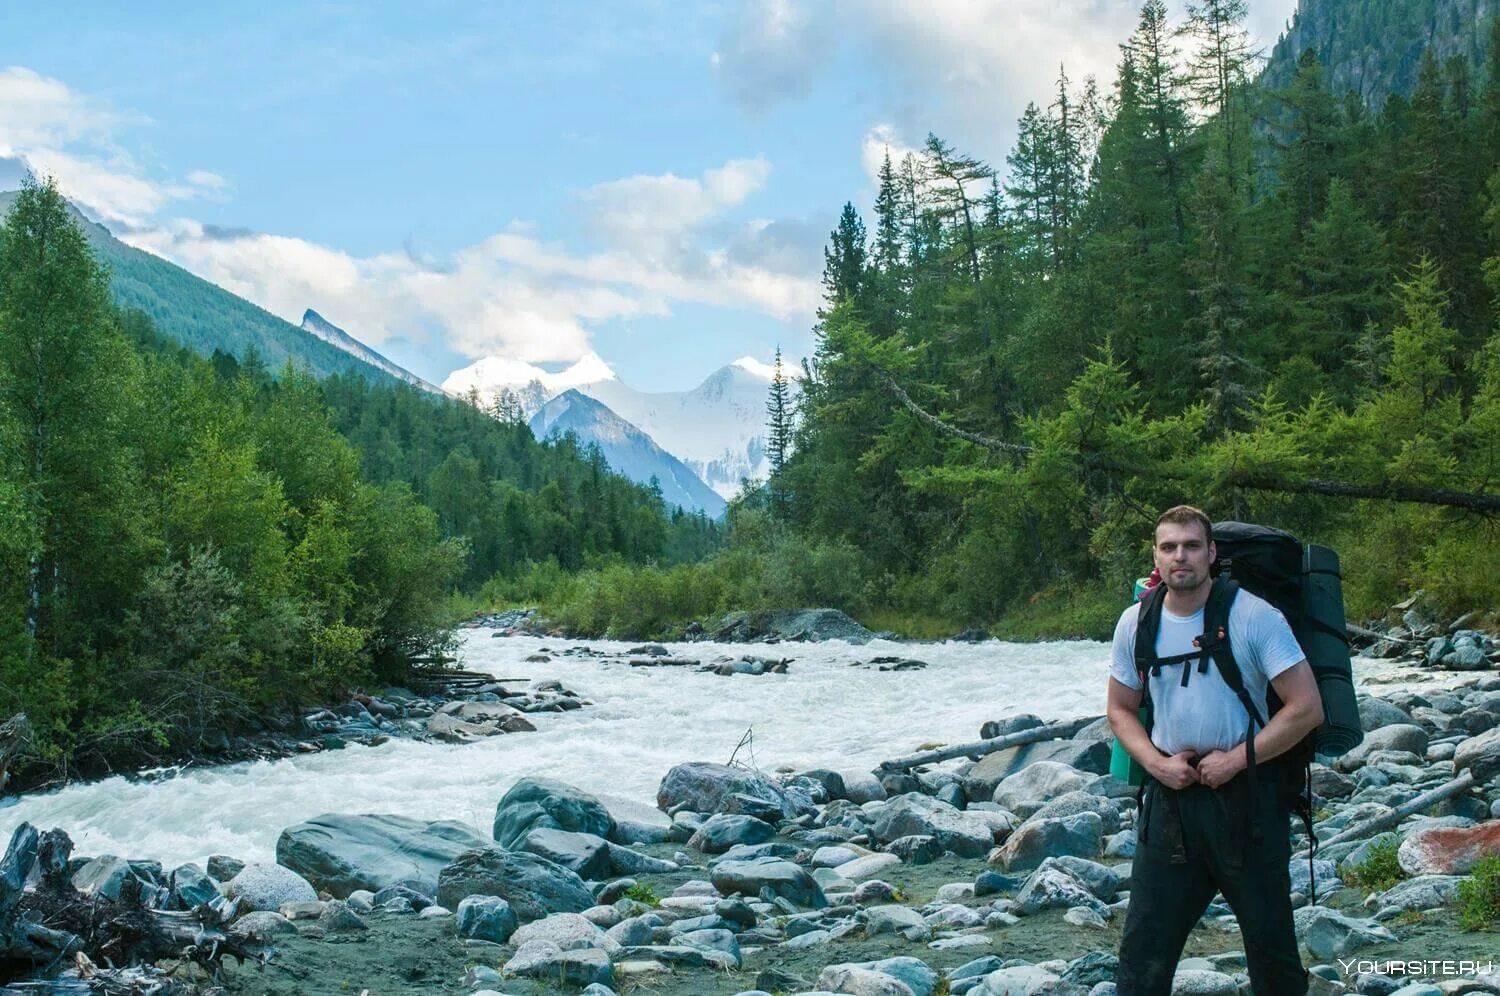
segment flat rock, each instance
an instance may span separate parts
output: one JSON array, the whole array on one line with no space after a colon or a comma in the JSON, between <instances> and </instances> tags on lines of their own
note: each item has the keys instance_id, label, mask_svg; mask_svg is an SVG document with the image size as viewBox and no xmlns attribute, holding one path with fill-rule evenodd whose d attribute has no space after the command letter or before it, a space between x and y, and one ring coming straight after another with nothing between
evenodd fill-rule
<instances>
[{"instance_id":1,"label":"flat rock","mask_svg":"<svg viewBox=\"0 0 1500 996\"><path fill-rule=\"evenodd\" d=\"M703 823L688 841L688 846L705 853L716 854L722 853L737 845L752 845L770 841L775 835L775 827L753 816L724 813L715 813Z\"/></svg>"},{"instance_id":2,"label":"flat rock","mask_svg":"<svg viewBox=\"0 0 1500 996\"><path fill-rule=\"evenodd\" d=\"M520 946L503 968L504 975L533 978L565 986L580 987L597 984L608 986L613 984L613 970L608 955L600 949L562 950L556 945L544 940L535 940Z\"/></svg>"},{"instance_id":3,"label":"flat rock","mask_svg":"<svg viewBox=\"0 0 1500 996\"><path fill-rule=\"evenodd\" d=\"M988 824L931 797L915 793L909 793L888 801L879 810L871 831L873 838L883 843L910 836L928 836L936 838L942 849L968 858L983 857L994 844L994 836Z\"/></svg>"},{"instance_id":4,"label":"flat rock","mask_svg":"<svg viewBox=\"0 0 1500 996\"><path fill-rule=\"evenodd\" d=\"M276 843L277 863L294 871L316 887L342 899L361 888L375 893L390 885L407 885L430 896L435 890L439 871L464 851L487 844L472 828L450 821L426 822L400 816L377 814L361 815L325 814L283 830Z\"/></svg>"},{"instance_id":5,"label":"flat rock","mask_svg":"<svg viewBox=\"0 0 1500 996\"><path fill-rule=\"evenodd\" d=\"M1472 772L1476 784L1482 784L1492 779L1495 775L1500 774L1500 726L1463 741L1457 746L1453 759L1455 775L1468 771Z\"/></svg>"},{"instance_id":6,"label":"flat rock","mask_svg":"<svg viewBox=\"0 0 1500 996\"><path fill-rule=\"evenodd\" d=\"M1315 957L1325 961L1346 957L1361 948L1377 944L1396 941L1395 935L1372 920L1350 918L1334 911L1324 911L1306 924L1304 942L1309 952Z\"/></svg>"},{"instance_id":7,"label":"flat rock","mask_svg":"<svg viewBox=\"0 0 1500 996\"><path fill-rule=\"evenodd\" d=\"M997 786L991 799L1002 807L1023 817L1029 816L1050 800L1069 792L1087 789L1099 778L1055 761L1037 761L1002 780Z\"/></svg>"},{"instance_id":8,"label":"flat rock","mask_svg":"<svg viewBox=\"0 0 1500 996\"><path fill-rule=\"evenodd\" d=\"M538 827L528 832L514 849L536 855L573 872L584 879L600 881L610 877L614 867L609 843L595 834Z\"/></svg>"},{"instance_id":9,"label":"flat rock","mask_svg":"<svg viewBox=\"0 0 1500 996\"><path fill-rule=\"evenodd\" d=\"M854 996L915 996L914 991L903 982L887 974L849 964L827 966L818 977L818 987L830 993L847 994Z\"/></svg>"},{"instance_id":10,"label":"flat rock","mask_svg":"<svg viewBox=\"0 0 1500 996\"><path fill-rule=\"evenodd\" d=\"M714 887L722 894L737 894L758 897L763 889L803 907L824 908L829 904L820 887L806 870L792 862L781 858L764 857L755 859L721 861L712 868L711 877Z\"/></svg>"},{"instance_id":11,"label":"flat rock","mask_svg":"<svg viewBox=\"0 0 1500 996\"><path fill-rule=\"evenodd\" d=\"M1079 771L1100 775L1108 773L1111 750L1110 743L1093 740L1069 739L1045 741L1008 748L984 756L963 777L964 789L970 799L992 799L999 783L1037 761L1050 761L1064 764Z\"/></svg>"}]
</instances>

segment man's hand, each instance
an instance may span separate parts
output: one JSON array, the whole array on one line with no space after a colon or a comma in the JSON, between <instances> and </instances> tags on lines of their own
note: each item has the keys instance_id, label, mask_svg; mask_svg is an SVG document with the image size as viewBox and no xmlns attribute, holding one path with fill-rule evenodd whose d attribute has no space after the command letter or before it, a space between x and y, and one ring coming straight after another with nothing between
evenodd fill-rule
<instances>
[{"instance_id":1,"label":"man's hand","mask_svg":"<svg viewBox=\"0 0 1500 996\"><path fill-rule=\"evenodd\" d=\"M1192 764L1197 755L1192 751L1184 751L1169 757L1160 757L1151 770L1152 777L1167 787L1179 791L1200 780L1200 772Z\"/></svg>"},{"instance_id":2,"label":"man's hand","mask_svg":"<svg viewBox=\"0 0 1500 996\"><path fill-rule=\"evenodd\" d=\"M1214 750L1200 759L1197 769L1199 780L1210 788L1217 788L1225 784L1246 767L1245 753L1242 745L1229 751Z\"/></svg>"}]
</instances>

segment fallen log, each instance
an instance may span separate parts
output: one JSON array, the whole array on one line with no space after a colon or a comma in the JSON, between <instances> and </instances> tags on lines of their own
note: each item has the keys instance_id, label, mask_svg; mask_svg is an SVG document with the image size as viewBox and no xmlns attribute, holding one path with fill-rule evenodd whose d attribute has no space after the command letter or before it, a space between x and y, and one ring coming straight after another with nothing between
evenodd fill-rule
<instances>
[{"instance_id":1,"label":"fallen log","mask_svg":"<svg viewBox=\"0 0 1500 996\"><path fill-rule=\"evenodd\" d=\"M1326 847L1334 844L1367 837L1394 826L1406 817L1422 811L1437 803L1466 791L1475 784L1471 771L1466 773L1405 803L1389 812L1345 829L1328 840L1319 842L1319 847Z\"/></svg>"},{"instance_id":2,"label":"fallen log","mask_svg":"<svg viewBox=\"0 0 1500 996\"><path fill-rule=\"evenodd\" d=\"M1001 736L964 744L952 745L881 762L877 770L884 772L901 771L925 764L935 763L960 757L978 757L1011 747L1050 740L1070 738L1092 720L1086 718L1058 722Z\"/></svg>"},{"instance_id":3,"label":"fallen log","mask_svg":"<svg viewBox=\"0 0 1500 996\"><path fill-rule=\"evenodd\" d=\"M1415 644L1423 642L1413 637L1399 636L1383 633L1356 624L1345 622L1345 628L1352 634L1372 640L1404 644Z\"/></svg>"}]
</instances>

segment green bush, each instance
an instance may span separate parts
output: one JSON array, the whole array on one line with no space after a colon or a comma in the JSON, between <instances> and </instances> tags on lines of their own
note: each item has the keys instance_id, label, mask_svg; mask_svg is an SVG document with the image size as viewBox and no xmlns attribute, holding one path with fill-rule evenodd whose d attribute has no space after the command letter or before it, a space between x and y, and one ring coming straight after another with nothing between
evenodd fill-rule
<instances>
[{"instance_id":1,"label":"green bush","mask_svg":"<svg viewBox=\"0 0 1500 996\"><path fill-rule=\"evenodd\" d=\"M1400 841L1393 839L1374 843L1368 848L1365 860L1359 865L1344 872L1343 877L1347 883L1370 892L1385 891L1407 877L1396 859Z\"/></svg>"},{"instance_id":2,"label":"green bush","mask_svg":"<svg viewBox=\"0 0 1500 996\"><path fill-rule=\"evenodd\" d=\"M1459 925L1465 931L1487 930L1500 916L1500 855L1490 855L1479 860L1473 869L1471 875L1459 884Z\"/></svg>"}]
</instances>

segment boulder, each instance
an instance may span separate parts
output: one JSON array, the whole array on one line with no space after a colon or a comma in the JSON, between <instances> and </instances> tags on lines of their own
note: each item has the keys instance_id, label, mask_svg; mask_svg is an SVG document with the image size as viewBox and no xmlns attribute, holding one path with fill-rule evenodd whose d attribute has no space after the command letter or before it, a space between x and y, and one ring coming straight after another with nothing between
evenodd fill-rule
<instances>
[{"instance_id":1,"label":"boulder","mask_svg":"<svg viewBox=\"0 0 1500 996\"><path fill-rule=\"evenodd\" d=\"M1031 815L1026 822L1043 819L1064 817L1083 812L1092 812L1100 817L1104 834L1111 834L1120 831L1120 821L1119 812L1111 802L1102 796L1082 791L1073 791L1048 801Z\"/></svg>"},{"instance_id":2,"label":"boulder","mask_svg":"<svg viewBox=\"0 0 1500 996\"><path fill-rule=\"evenodd\" d=\"M594 897L578 875L541 857L523 852L510 852L497 847L484 847L464 852L439 873L437 899L442 906L453 910L462 899L475 895L498 896L506 900L523 923L558 912L580 912L594 905Z\"/></svg>"},{"instance_id":3,"label":"boulder","mask_svg":"<svg viewBox=\"0 0 1500 996\"><path fill-rule=\"evenodd\" d=\"M829 904L820 887L806 870L788 860L774 857L762 857L748 860L728 860L718 862L711 871L712 884L721 893L759 897L763 889L803 907L824 908Z\"/></svg>"},{"instance_id":4,"label":"boulder","mask_svg":"<svg viewBox=\"0 0 1500 996\"><path fill-rule=\"evenodd\" d=\"M1433 909L1453 903L1457 900L1459 883L1464 880L1462 876L1425 875L1402 881L1377 896L1374 905L1381 919L1407 912Z\"/></svg>"},{"instance_id":5,"label":"boulder","mask_svg":"<svg viewBox=\"0 0 1500 996\"><path fill-rule=\"evenodd\" d=\"M613 986L613 969L608 954L596 948L564 951L555 944L544 940L534 940L520 946L512 957L504 966L503 971L506 976L531 978L567 987L583 987L593 985Z\"/></svg>"},{"instance_id":6,"label":"boulder","mask_svg":"<svg viewBox=\"0 0 1500 996\"><path fill-rule=\"evenodd\" d=\"M242 908L260 911L277 911L286 903L316 902L318 898L314 887L295 872L278 864L251 863L247 865L225 885L224 894L229 898L238 900Z\"/></svg>"},{"instance_id":7,"label":"boulder","mask_svg":"<svg viewBox=\"0 0 1500 996\"><path fill-rule=\"evenodd\" d=\"M1413 724L1412 716L1401 708L1381 698L1373 696L1361 696L1358 701L1358 710L1362 728L1367 733L1385 726L1400 724Z\"/></svg>"},{"instance_id":8,"label":"boulder","mask_svg":"<svg viewBox=\"0 0 1500 996\"><path fill-rule=\"evenodd\" d=\"M982 757L963 778L965 791L970 799L991 799L1000 782L1038 761L1061 763L1080 771L1101 775L1108 772L1111 752L1110 743L1096 740L1069 739L1045 741L1003 749Z\"/></svg>"},{"instance_id":9,"label":"boulder","mask_svg":"<svg viewBox=\"0 0 1500 996\"><path fill-rule=\"evenodd\" d=\"M876 635L840 610L828 608L747 612L741 611L728 613L716 624L708 628L709 639L725 642L746 642L773 637L785 640L841 640L855 644L868 643Z\"/></svg>"},{"instance_id":10,"label":"boulder","mask_svg":"<svg viewBox=\"0 0 1500 996\"><path fill-rule=\"evenodd\" d=\"M505 900L496 896L470 896L460 901L456 912L458 936L463 939L475 939L500 944L505 944L520 925L515 912Z\"/></svg>"},{"instance_id":11,"label":"boulder","mask_svg":"<svg viewBox=\"0 0 1500 996\"><path fill-rule=\"evenodd\" d=\"M1372 920L1351 918L1330 910L1325 910L1316 915L1306 924L1304 942L1308 950L1314 957L1327 961L1346 957L1353 952L1370 945L1396 941L1395 935Z\"/></svg>"},{"instance_id":12,"label":"boulder","mask_svg":"<svg viewBox=\"0 0 1500 996\"><path fill-rule=\"evenodd\" d=\"M253 941L259 943L273 943L276 936L293 935L299 934L297 928L291 921L274 911L253 911L236 918L229 928L229 934L237 939Z\"/></svg>"},{"instance_id":13,"label":"boulder","mask_svg":"<svg viewBox=\"0 0 1500 996\"><path fill-rule=\"evenodd\" d=\"M895 855L906 863L916 865L928 864L943 856L944 848L936 837L924 835L912 835L898 838L887 845L887 852Z\"/></svg>"},{"instance_id":14,"label":"boulder","mask_svg":"<svg viewBox=\"0 0 1500 996\"><path fill-rule=\"evenodd\" d=\"M1457 747L1453 758L1455 775L1461 774L1466 770L1472 772L1476 784L1482 784L1492 779L1495 775L1500 774L1500 726L1463 741Z\"/></svg>"},{"instance_id":15,"label":"boulder","mask_svg":"<svg viewBox=\"0 0 1500 996\"><path fill-rule=\"evenodd\" d=\"M1219 971L1201 968L1183 968L1179 967L1173 976L1171 992L1172 996L1236 996L1240 992L1238 983L1234 977Z\"/></svg>"},{"instance_id":16,"label":"boulder","mask_svg":"<svg viewBox=\"0 0 1500 996\"><path fill-rule=\"evenodd\" d=\"M1087 790L1097 780L1097 776L1085 774L1067 765L1054 761L1036 761L1002 780L993 792L993 801L1002 807L1023 817L1029 816L1050 800L1069 792Z\"/></svg>"},{"instance_id":17,"label":"boulder","mask_svg":"<svg viewBox=\"0 0 1500 996\"><path fill-rule=\"evenodd\" d=\"M908 906L896 904L866 907L859 916L864 922L867 936L873 937L888 933L898 934L914 941L926 941L931 935L931 929L920 913Z\"/></svg>"},{"instance_id":18,"label":"boulder","mask_svg":"<svg viewBox=\"0 0 1500 996\"><path fill-rule=\"evenodd\" d=\"M775 783L743 768L709 762L690 762L674 766L661 781L657 795L657 806L666 813L683 808L698 813L712 814L726 811L730 797L739 794L757 797L780 806L784 818L790 819L798 815L801 807Z\"/></svg>"},{"instance_id":19,"label":"boulder","mask_svg":"<svg viewBox=\"0 0 1500 996\"><path fill-rule=\"evenodd\" d=\"M539 827L528 832L514 850L536 855L573 872L583 879L598 881L608 878L613 872L614 865L609 844L602 838L593 834Z\"/></svg>"},{"instance_id":20,"label":"boulder","mask_svg":"<svg viewBox=\"0 0 1500 996\"><path fill-rule=\"evenodd\" d=\"M514 849L532 830L541 828L591 834L600 837L609 837L615 825L610 813L595 797L562 782L544 778L526 777L521 779L506 792L497 806L492 828L493 839L501 848Z\"/></svg>"},{"instance_id":21,"label":"boulder","mask_svg":"<svg viewBox=\"0 0 1500 996\"><path fill-rule=\"evenodd\" d=\"M1096 813L1082 812L1071 816L1030 821L1021 825L991 859L991 864L997 864L1009 871L1037 868L1046 858L1067 855L1093 857L1099 855L1102 844L1102 822Z\"/></svg>"},{"instance_id":22,"label":"boulder","mask_svg":"<svg viewBox=\"0 0 1500 996\"><path fill-rule=\"evenodd\" d=\"M1399 846L1397 857L1402 870L1411 876L1432 875L1467 875L1482 857L1500 853L1500 819L1467 827L1428 827L1412 831Z\"/></svg>"},{"instance_id":23,"label":"boulder","mask_svg":"<svg viewBox=\"0 0 1500 996\"><path fill-rule=\"evenodd\" d=\"M918 835L934 837L945 851L952 851L962 857L983 857L993 845L994 837L988 824L933 798L915 793L910 793L889 801L878 811L871 833L874 839L886 844L902 837Z\"/></svg>"},{"instance_id":24,"label":"boulder","mask_svg":"<svg viewBox=\"0 0 1500 996\"><path fill-rule=\"evenodd\" d=\"M126 880L135 879L144 887L143 895L149 897L156 886L155 878L148 869L126 859L107 855L84 860L71 875L71 884L79 891L89 895L95 895L114 901L119 899L121 890Z\"/></svg>"},{"instance_id":25,"label":"boulder","mask_svg":"<svg viewBox=\"0 0 1500 996\"><path fill-rule=\"evenodd\" d=\"M913 990L903 982L887 974L851 964L841 964L827 966L818 977L818 989L831 993L846 994L853 996L915 996Z\"/></svg>"},{"instance_id":26,"label":"boulder","mask_svg":"<svg viewBox=\"0 0 1500 996\"><path fill-rule=\"evenodd\" d=\"M1066 909L1081 906L1105 914L1109 912L1107 906L1085 885L1060 865L1037 869L1027 880L1015 899L1012 912L1022 916L1031 915L1047 909Z\"/></svg>"},{"instance_id":27,"label":"boulder","mask_svg":"<svg viewBox=\"0 0 1500 996\"><path fill-rule=\"evenodd\" d=\"M180 910L189 910L218 898L219 894L213 882L198 865L189 863L178 867L171 872L168 878L168 886L173 908Z\"/></svg>"},{"instance_id":28,"label":"boulder","mask_svg":"<svg viewBox=\"0 0 1500 996\"><path fill-rule=\"evenodd\" d=\"M518 947L531 942L542 941L550 943L565 951L594 948L609 951L612 943L608 938L605 931L585 917L576 913L556 913L519 927L511 938L511 942Z\"/></svg>"},{"instance_id":29,"label":"boulder","mask_svg":"<svg viewBox=\"0 0 1500 996\"><path fill-rule=\"evenodd\" d=\"M1052 992L1059 981L1058 976L1037 965L1015 965L989 973L978 986L968 991L969 996L1035 996L1039 994Z\"/></svg>"},{"instance_id":30,"label":"boulder","mask_svg":"<svg viewBox=\"0 0 1500 996\"><path fill-rule=\"evenodd\" d=\"M1369 760L1371 754L1382 750L1405 751L1420 757L1428 748L1428 734L1423 728L1412 723L1386 725L1367 732L1360 744L1340 757L1334 764L1338 769L1345 772L1355 771Z\"/></svg>"},{"instance_id":31,"label":"boulder","mask_svg":"<svg viewBox=\"0 0 1500 996\"><path fill-rule=\"evenodd\" d=\"M426 822L400 816L325 814L283 830L276 843L277 863L295 872L320 889L342 899L360 888L375 892L391 885L404 884L430 896L435 889L439 871L464 851L487 844L480 834L462 824L450 821Z\"/></svg>"},{"instance_id":32,"label":"boulder","mask_svg":"<svg viewBox=\"0 0 1500 996\"><path fill-rule=\"evenodd\" d=\"M775 830L773 826L753 816L724 813L716 813L704 822L688 841L688 846L705 853L714 854L722 853L737 845L751 845L767 842L775 836Z\"/></svg>"}]
</instances>

